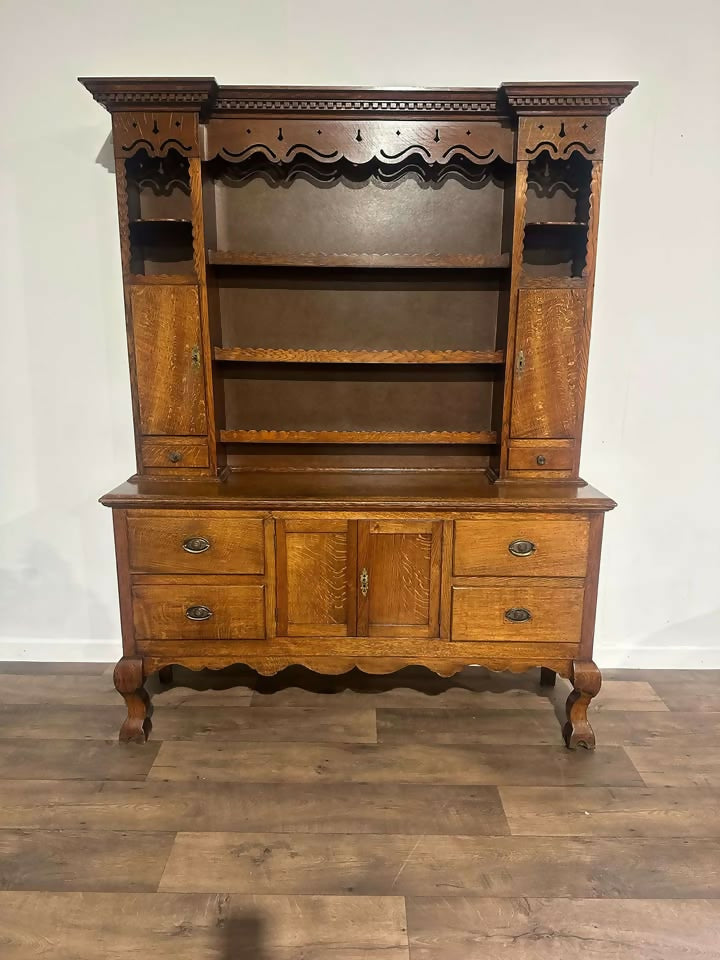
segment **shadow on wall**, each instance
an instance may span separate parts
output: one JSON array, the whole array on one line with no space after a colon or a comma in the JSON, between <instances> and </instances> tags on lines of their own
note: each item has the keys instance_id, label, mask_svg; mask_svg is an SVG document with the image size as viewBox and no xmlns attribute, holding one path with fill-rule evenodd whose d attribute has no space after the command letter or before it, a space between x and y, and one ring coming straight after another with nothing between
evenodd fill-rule
<instances>
[{"instance_id":1,"label":"shadow on wall","mask_svg":"<svg viewBox=\"0 0 720 960\"><path fill-rule=\"evenodd\" d=\"M1 534L4 542L16 545L10 566L7 561L0 566L0 608L3 612L0 622L0 637L19 638L93 639L118 633L112 614L93 590L84 589L74 572L72 563L53 548L49 541L36 538L27 539L28 529L27 519L23 518L15 524L3 525ZM12 532L17 525L17 538Z\"/></svg>"}]
</instances>

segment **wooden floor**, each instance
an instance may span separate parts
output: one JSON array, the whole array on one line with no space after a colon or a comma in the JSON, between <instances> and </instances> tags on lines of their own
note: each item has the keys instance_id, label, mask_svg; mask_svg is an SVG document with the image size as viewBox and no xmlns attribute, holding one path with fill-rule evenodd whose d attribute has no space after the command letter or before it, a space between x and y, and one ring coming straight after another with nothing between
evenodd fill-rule
<instances>
[{"instance_id":1,"label":"wooden floor","mask_svg":"<svg viewBox=\"0 0 720 960\"><path fill-rule=\"evenodd\" d=\"M0 955L3 960L105 960L146 956L158 960L434 960L676 960L720 957L720 671L611 671L591 712L599 744L596 753L565 751L559 722L569 685L560 680L555 691L539 688L537 674L517 676L470 670L447 682L415 669L387 677L321 678L298 668L268 679L238 671L211 674L176 671L175 684L154 694L153 736L145 747L114 741L124 712L106 664L0 664Z\"/></svg>"}]
</instances>

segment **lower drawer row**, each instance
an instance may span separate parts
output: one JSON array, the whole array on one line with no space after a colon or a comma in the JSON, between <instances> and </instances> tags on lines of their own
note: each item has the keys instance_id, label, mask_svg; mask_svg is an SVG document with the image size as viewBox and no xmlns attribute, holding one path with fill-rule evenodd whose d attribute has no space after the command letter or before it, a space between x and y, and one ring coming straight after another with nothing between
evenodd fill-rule
<instances>
[{"instance_id":1,"label":"lower drawer row","mask_svg":"<svg viewBox=\"0 0 720 960\"><path fill-rule=\"evenodd\" d=\"M199 583L174 585L136 582L132 588L134 633L137 640L260 640L268 636L268 617L264 583L224 585ZM450 641L516 642L521 641L576 643L580 638L584 590L576 581L571 586L561 582L552 586L452 586L450 602ZM349 631L338 623L326 625L326 636L368 635L362 628ZM306 634L317 637L319 632L314 625ZM402 635L411 636L414 631L403 628ZM295 637L304 635L301 628L293 631ZM427 632L419 629L415 635L428 637ZM391 625L382 635L393 635ZM429 635L439 636L439 627Z\"/></svg>"}]
</instances>

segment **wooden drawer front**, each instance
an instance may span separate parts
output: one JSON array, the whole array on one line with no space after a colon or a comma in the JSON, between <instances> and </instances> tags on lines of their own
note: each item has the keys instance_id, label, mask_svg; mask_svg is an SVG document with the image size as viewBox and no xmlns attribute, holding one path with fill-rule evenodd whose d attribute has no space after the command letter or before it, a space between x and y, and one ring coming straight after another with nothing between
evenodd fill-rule
<instances>
[{"instance_id":1,"label":"wooden drawer front","mask_svg":"<svg viewBox=\"0 0 720 960\"><path fill-rule=\"evenodd\" d=\"M452 587L452 600L451 641L520 642L524 641L577 643L580 639L584 590L576 587ZM513 610L517 616L527 611L531 618L517 623L512 621Z\"/></svg>"},{"instance_id":2,"label":"wooden drawer front","mask_svg":"<svg viewBox=\"0 0 720 960\"><path fill-rule=\"evenodd\" d=\"M183 438L143 438L141 446L143 467L149 468L167 468L171 470L181 470L185 468L209 467L209 456L206 438L197 439L181 437Z\"/></svg>"},{"instance_id":3,"label":"wooden drawer front","mask_svg":"<svg viewBox=\"0 0 720 960\"><path fill-rule=\"evenodd\" d=\"M247 639L261 639L265 638L264 589L263 585L221 586L199 583L195 585L135 585L132 590L135 639L180 640ZM188 619L187 610L205 606L212 614L208 619L198 620ZM195 610L195 614L204 612Z\"/></svg>"},{"instance_id":4,"label":"wooden drawer front","mask_svg":"<svg viewBox=\"0 0 720 960\"><path fill-rule=\"evenodd\" d=\"M134 573L221 574L228 573L259 574L264 572L264 545L263 522L260 518L238 518L233 511L219 511L205 514L173 516L146 516L129 514L127 522L130 568Z\"/></svg>"},{"instance_id":5,"label":"wooden drawer front","mask_svg":"<svg viewBox=\"0 0 720 960\"><path fill-rule=\"evenodd\" d=\"M511 447L508 452L508 469L515 470L529 470L538 472L571 470L574 462L574 451L572 447L566 446L546 446L542 444L534 444L530 446Z\"/></svg>"},{"instance_id":6,"label":"wooden drawer front","mask_svg":"<svg viewBox=\"0 0 720 960\"><path fill-rule=\"evenodd\" d=\"M521 576L584 577L587 565L589 522L585 520L551 519L515 516L504 518L455 521L454 563L453 567L455 576ZM529 553L519 556L511 552L511 544L517 552L523 550L518 541L528 541L533 547Z\"/></svg>"}]
</instances>

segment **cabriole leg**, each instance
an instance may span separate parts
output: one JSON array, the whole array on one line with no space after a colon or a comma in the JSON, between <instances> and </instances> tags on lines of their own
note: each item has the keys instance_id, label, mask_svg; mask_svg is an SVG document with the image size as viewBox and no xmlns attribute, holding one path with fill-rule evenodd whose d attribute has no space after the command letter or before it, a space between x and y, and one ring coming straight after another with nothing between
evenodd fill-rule
<instances>
[{"instance_id":1,"label":"cabriole leg","mask_svg":"<svg viewBox=\"0 0 720 960\"><path fill-rule=\"evenodd\" d=\"M151 722L148 715L149 698L143 686L144 679L143 674L142 659L123 657L116 666L114 672L114 682L116 690L122 695L127 706L127 717L121 727L119 734L119 740L125 742L131 741L145 743L151 728Z\"/></svg>"},{"instance_id":2,"label":"cabriole leg","mask_svg":"<svg viewBox=\"0 0 720 960\"><path fill-rule=\"evenodd\" d=\"M597 695L601 687L602 680L600 671L594 662L590 661L582 662L574 661L572 681L574 690L569 695L566 706L567 720L563 732L567 748L573 749L580 745L588 749L595 749L595 736L592 728L587 718L587 710L591 700Z\"/></svg>"},{"instance_id":3,"label":"cabriole leg","mask_svg":"<svg viewBox=\"0 0 720 960\"><path fill-rule=\"evenodd\" d=\"M556 671L546 667L540 667L540 685L544 687L554 687L556 682Z\"/></svg>"}]
</instances>

